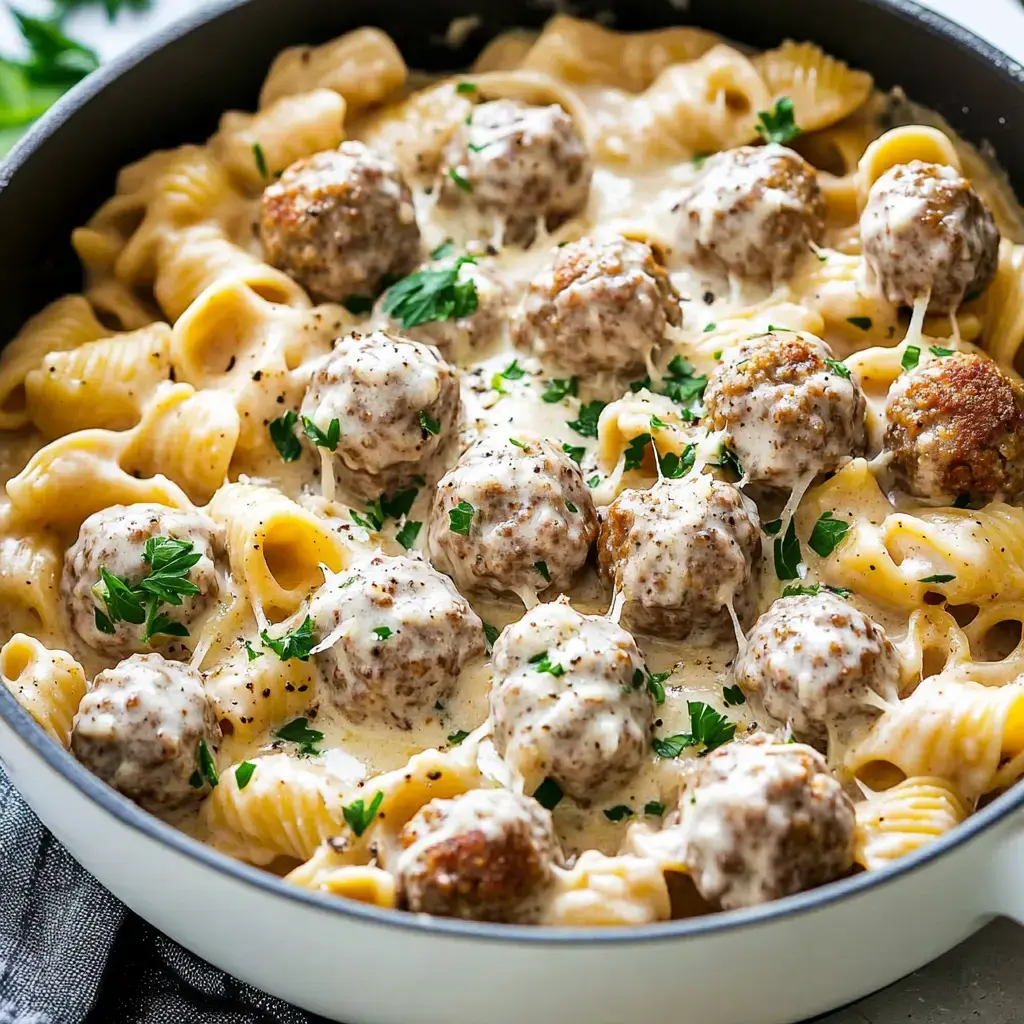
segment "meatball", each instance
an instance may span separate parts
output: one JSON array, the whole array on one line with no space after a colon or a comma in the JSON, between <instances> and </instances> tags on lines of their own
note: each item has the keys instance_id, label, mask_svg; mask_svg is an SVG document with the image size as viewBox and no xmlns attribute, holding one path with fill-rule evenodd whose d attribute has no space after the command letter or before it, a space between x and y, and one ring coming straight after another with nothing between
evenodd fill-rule
<instances>
[{"instance_id":1,"label":"meatball","mask_svg":"<svg viewBox=\"0 0 1024 1024\"><path fill-rule=\"evenodd\" d=\"M524 777L527 791L532 793L545 777L551 777L567 793L582 802L629 780L636 772L647 750L653 715L653 701L646 688L643 658L631 634L605 617L579 614L564 599L538 606L520 620L504 629L491 652L494 675L490 701L495 747L512 769Z\"/></svg>"},{"instance_id":2,"label":"meatball","mask_svg":"<svg viewBox=\"0 0 1024 1024\"><path fill-rule=\"evenodd\" d=\"M353 295L376 295L386 277L406 275L420 259L420 235L410 191L395 164L356 141L343 142L337 150L324 151L294 163L264 191L261 204L260 233L266 260L292 277L320 301L341 301Z\"/></svg>"},{"instance_id":3,"label":"meatball","mask_svg":"<svg viewBox=\"0 0 1024 1024\"><path fill-rule=\"evenodd\" d=\"M728 909L747 907L789 895L838 879L853 866L855 818L852 802L829 772L824 758L813 748L799 744L773 742L761 734L746 742L738 741L716 749L705 758L691 760L676 811L665 825L681 829L686 861L696 888L705 899Z\"/></svg>"},{"instance_id":4,"label":"meatball","mask_svg":"<svg viewBox=\"0 0 1024 1024\"><path fill-rule=\"evenodd\" d=\"M814 476L836 470L845 458L863 454L867 442L865 424L866 401L861 385L845 366L833 359L829 346L813 336L789 332L771 333L748 339L731 352L713 375L704 394L705 421L711 430L724 431L726 443L737 457L748 479L781 488L809 483Z\"/></svg>"},{"instance_id":5,"label":"meatball","mask_svg":"<svg viewBox=\"0 0 1024 1024\"><path fill-rule=\"evenodd\" d=\"M435 348L379 331L367 336L353 334L340 340L327 360L313 374L300 411L326 434L336 418L341 432L333 458L334 469L351 489L368 497L399 487L428 470L447 440L456 436L461 404L458 372Z\"/></svg>"},{"instance_id":6,"label":"meatball","mask_svg":"<svg viewBox=\"0 0 1024 1024\"><path fill-rule=\"evenodd\" d=\"M428 522L427 551L431 561L463 590L479 588L498 593L513 592L531 604L533 595L550 587L562 591L569 586L575 573L583 566L598 529L594 503L579 466L553 442L531 437L478 441L439 482Z\"/></svg>"},{"instance_id":7,"label":"meatball","mask_svg":"<svg viewBox=\"0 0 1024 1024\"><path fill-rule=\"evenodd\" d=\"M214 604L222 587L218 565L224 552L220 528L201 512L179 510L156 504L113 505L86 518L76 540L66 553L60 589L73 629L89 646L106 655L121 656L163 648L165 654L186 658L189 653L177 637L182 627L187 631ZM155 608L175 622L175 634L155 633L147 639L146 602L152 599L145 592L127 603L118 599L118 585L107 581L114 576L133 590L147 577L174 561L187 585L176 583L178 604L162 595Z\"/></svg>"},{"instance_id":8,"label":"meatball","mask_svg":"<svg viewBox=\"0 0 1024 1024\"><path fill-rule=\"evenodd\" d=\"M533 799L501 789L473 790L452 799L435 799L424 807L405 825L400 836L401 850L394 865L399 891L399 905L410 911L481 921L534 924L539 918L554 877L553 867L562 860L550 813Z\"/></svg>"},{"instance_id":9,"label":"meatball","mask_svg":"<svg viewBox=\"0 0 1024 1024\"><path fill-rule=\"evenodd\" d=\"M410 730L416 717L451 695L463 665L484 651L483 623L449 580L419 558L377 556L353 574L329 577L312 598L309 613L314 625L315 651L313 657L332 700L352 722L385 721Z\"/></svg>"},{"instance_id":10,"label":"meatball","mask_svg":"<svg viewBox=\"0 0 1024 1024\"><path fill-rule=\"evenodd\" d=\"M96 676L74 719L70 746L78 760L101 779L146 809L155 813L179 809L195 802L210 792L204 762L211 765L220 736L215 710L207 698L200 673L190 667L155 654L135 655Z\"/></svg>"},{"instance_id":11,"label":"meatball","mask_svg":"<svg viewBox=\"0 0 1024 1024\"><path fill-rule=\"evenodd\" d=\"M699 176L671 210L683 220L677 234L679 254L695 263L715 267L742 278L777 281L790 277L799 258L808 252L810 243L823 240L826 205L818 184L815 169L798 154L782 146L773 144L755 147L747 146L721 152L709 158Z\"/></svg>"},{"instance_id":12,"label":"meatball","mask_svg":"<svg viewBox=\"0 0 1024 1024\"><path fill-rule=\"evenodd\" d=\"M625 490L603 511L598 546L598 567L603 580L623 596L622 623L629 629L671 639L708 640L733 634L732 608L741 624L748 625L753 617L756 598L755 566L761 551L759 519L756 506L734 486L704 474L677 479L664 479L648 490Z\"/></svg>"},{"instance_id":13,"label":"meatball","mask_svg":"<svg viewBox=\"0 0 1024 1024\"><path fill-rule=\"evenodd\" d=\"M667 326L681 323L679 296L649 245L617 236L604 242L589 238L557 248L552 265L532 281L512 327L516 345L534 351L536 355L573 373L584 374L602 370L624 372L643 367L647 355L661 342Z\"/></svg>"},{"instance_id":14,"label":"meatball","mask_svg":"<svg viewBox=\"0 0 1024 1024\"><path fill-rule=\"evenodd\" d=\"M878 714L883 701L896 702L900 683L900 658L882 628L844 599L826 591L813 596L785 597L776 601L756 622L746 645L734 663L735 680L747 694L758 694L766 712L781 723L788 723L798 740L819 744L836 734L843 735Z\"/></svg>"},{"instance_id":15,"label":"meatball","mask_svg":"<svg viewBox=\"0 0 1024 1024\"><path fill-rule=\"evenodd\" d=\"M886 300L897 305L909 306L928 295L928 313L937 314L952 313L969 294L976 295L989 285L996 274L1000 234L991 213L967 180L950 166L915 161L891 168L873 183L859 224L866 268Z\"/></svg>"},{"instance_id":16,"label":"meatball","mask_svg":"<svg viewBox=\"0 0 1024 1024\"><path fill-rule=\"evenodd\" d=\"M583 209L588 200L592 169L588 150L571 116L558 105L534 106L501 98L475 106L467 122L460 126L446 149L441 172L440 201L447 206L470 204L483 214L505 219L505 241L515 244L527 244L533 238L539 220L551 229Z\"/></svg>"},{"instance_id":17,"label":"meatball","mask_svg":"<svg viewBox=\"0 0 1024 1024\"><path fill-rule=\"evenodd\" d=\"M1024 390L993 361L978 354L960 352L924 363L897 379L888 395L884 447L892 453L892 465L902 485L913 495L928 498L949 498L962 495L1001 496L1013 502L1024 495Z\"/></svg>"}]
</instances>

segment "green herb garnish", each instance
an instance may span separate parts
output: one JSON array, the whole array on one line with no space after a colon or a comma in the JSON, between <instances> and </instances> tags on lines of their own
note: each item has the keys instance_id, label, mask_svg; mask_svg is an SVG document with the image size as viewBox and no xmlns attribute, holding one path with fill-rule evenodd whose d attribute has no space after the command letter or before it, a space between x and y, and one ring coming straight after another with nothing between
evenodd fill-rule
<instances>
[{"instance_id":1,"label":"green herb garnish","mask_svg":"<svg viewBox=\"0 0 1024 1024\"><path fill-rule=\"evenodd\" d=\"M952 574L937 574L926 577L919 580L920 583L943 584L955 580L956 576Z\"/></svg>"},{"instance_id":2,"label":"green herb garnish","mask_svg":"<svg viewBox=\"0 0 1024 1024\"><path fill-rule=\"evenodd\" d=\"M247 760L242 762L235 768L235 777L238 790L244 790L251 780L256 769L256 764Z\"/></svg>"},{"instance_id":3,"label":"green herb garnish","mask_svg":"<svg viewBox=\"0 0 1024 1024\"><path fill-rule=\"evenodd\" d=\"M919 346L907 345L901 360L901 367L903 371L910 371L917 367L919 363L921 351Z\"/></svg>"},{"instance_id":4,"label":"green herb garnish","mask_svg":"<svg viewBox=\"0 0 1024 1024\"><path fill-rule=\"evenodd\" d=\"M473 189L472 184L455 168L450 168L448 172L448 176L453 183L462 191L468 193L472 193Z\"/></svg>"},{"instance_id":5,"label":"green herb garnish","mask_svg":"<svg viewBox=\"0 0 1024 1024\"><path fill-rule=\"evenodd\" d=\"M644 804L644 814L647 815L657 817L661 817L665 814L666 807L663 802L651 800Z\"/></svg>"},{"instance_id":6,"label":"green herb garnish","mask_svg":"<svg viewBox=\"0 0 1024 1024\"><path fill-rule=\"evenodd\" d=\"M313 633L313 619L307 615L302 623L292 631L277 638L271 638L266 630L261 631L260 636L264 645L275 653L282 661L293 660L307 661L315 644Z\"/></svg>"},{"instance_id":7,"label":"green herb garnish","mask_svg":"<svg viewBox=\"0 0 1024 1024\"><path fill-rule=\"evenodd\" d=\"M847 322L863 331L869 331L872 327L872 320L868 317L852 317L847 318Z\"/></svg>"},{"instance_id":8,"label":"green herb garnish","mask_svg":"<svg viewBox=\"0 0 1024 1024\"><path fill-rule=\"evenodd\" d=\"M570 428L582 436L593 438L598 438L598 424L600 416L607 404L598 399L581 405L577 419L566 423Z\"/></svg>"},{"instance_id":9,"label":"green herb garnish","mask_svg":"<svg viewBox=\"0 0 1024 1024\"><path fill-rule=\"evenodd\" d=\"M548 652L544 651L539 654L534 656L529 659L529 664L534 665L537 672L541 673L550 674L556 678L564 675L564 667L558 663L552 663L549 659Z\"/></svg>"},{"instance_id":10,"label":"green herb garnish","mask_svg":"<svg viewBox=\"0 0 1024 1024\"><path fill-rule=\"evenodd\" d=\"M783 588L782 597L803 596L816 596L823 592L831 593L844 598L851 596L852 591L846 588L836 587L825 584L817 583L811 585L790 585Z\"/></svg>"},{"instance_id":11,"label":"green herb garnish","mask_svg":"<svg viewBox=\"0 0 1024 1024\"><path fill-rule=\"evenodd\" d=\"M836 519L831 511L826 511L815 523L808 541L809 546L821 557L828 557L845 537L850 528L850 524L844 520Z\"/></svg>"},{"instance_id":12,"label":"green herb garnish","mask_svg":"<svg viewBox=\"0 0 1024 1024\"><path fill-rule=\"evenodd\" d=\"M403 278L389 288L384 299L383 311L400 322L403 328L408 329L423 323L463 318L475 312L478 305L478 296L474 280L459 281L459 270L465 264L475 264L476 260L468 255L457 258L452 267L417 271Z\"/></svg>"},{"instance_id":13,"label":"green herb garnish","mask_svg":"<svg viewBox=\"0 0 1024 1024\"><path fill-rule=\"evenodd\" d=\"M389 639L393 634L393 630L385 626L373 627L372 631L376 636L378 640L383 641Z\"/></svg>"},{"instance_id":14,"label":"green herb garnish","mask_svg":"<svg viewBox=\"0 0 1024 1024\"><path fill-rule=\"evenodd\" d=\"M784 581L798 578L801 559L801 553L799 541L796 535L794 522L791 518L784 536L775 538L773 551L774 555L774 565L777 578Z\"/></svg>"},{"instance_id":15,"label":"green herb garnish","mask_svg":"<svg viewBox=\"0 0 1024 1024\"><path fill-rule=\"evenodd\" d=\"M283 416L275 419L269 425L269 431L271 439L277 450L283 462L288 463L295 461L300 458L302 451L301 443L295 433L295 426L298 420L297 414L292 410L288 410Z\"/></svg>"},{"instance_id":16,"label":"green herb garnish","mask_svg":"<svg viewBox=\"0 0 1024 1024\"><path fill-rule=\"evenodd\" d=\"M779 97L771 111L758 111L756 130L759 136L767 143L775 143L784 145L794 140L802 134L802 129L795 123L793 101L788 97Z\"/></svg>"},{"instance_id":17,"label":"green herb garnish","mask_svg":"<svg viewBox=\"0 0 1024 1024\"><path fill-rule=\"evenodd\" d=\"M418 414L418 421L425 437L429 435L437 435L440 431L440 425L439 421L431 416L426 410L420 410Z\"/></svg>"},{"instance_id":18,"label":"green herb garnish","mask_svg":"<svg viewBox=\"0 0 1024 1024\"><path fill-rule=\"evenodd\" d=\"M473 518L476 510L472 504L462 499L455 508L449 510L450 531L465 536L469 536Z\"/></svg>"},{"instance_id":19,"label":"green herb garnish","mask_svg":"<svg viewBox=\"0 0 1024 1024\"><path fill-rule=\"evenodd\" d=\"M201 775L212 788L219 784L219 777L213 756L205 739L200 739L197 748L197 759L198 769Z\"/></svg>"},{"instance_id":20,"label":"green herb garnish","mask_svg":"<svg viewBox=\"0 0 1024 1024\"><path fill-rule=\"evenodd\" d=\"M726 706L738 706L746 703L746 698L740 686L736 685L723 687L723 698Z\"/></svg>"},{"instance_id":21,"label":"green herb garnish","mask_svg":"<svg viewBox=\"0 0 1024 1024\"><path fill-rule=\"evenodd\" d=\"M825 358L825 363L839 376L845 379L851 379L851 371L843 362L829 358Z\"/></svg>"},{"instance_id":22,"label":"green herb garnish","mask_svg":"<svg viewBox=\"0 0 1024 1024\"><path fill-rule=\"evenodd\" d=\"M404 549L409 550L413 547L417 539L423 524L418 521L407 521L397 533L395 539Z\"/></svg>"},{"instance_id":23,"label":"green herb garnish","mask_svg":"<svg viewBox=\"0 0 1024 1024\"><path fill-rule=\"evenodd\" d=\"M573 446L566 443L562 445L562 451L566 454L575 462L579 464L586 451L585 447L581 446Z\"/></svg>"},{"instance_id":24,"label":"green herb garnish","mask_svg":"<svg viewBox=\"0 0 1024 1024\"><path fill-rule=\"evenodd\" d=\"M705 754L733 739L737 726L704 702L688 701L687 705L690 721L690 732L662 739L655 738L651 743L659 757L668 758L678 757L682 750L692 746L703 745Z\"/></svg>"},{"instance_id":25,"label":"green herb garnish","mask_svg":"<svg viewBox=\"0 0 1024 1024\"><path fill-rule=\"evenodd\" d=\"M457 746L463 742L470 734L467 730L457 730L447 736L447 741L450 746Z\"/></svg>"},{"instance_id":26,"label":"green herb garnish","mask_svg":"<svg viewBox=\"0 0 1024 1024\"><path fill-rule=\"evenodd\" d=\"M274 732L272 736L297 745L301 756L317 756L320 752L316 745L322 741L325 735L321 732L307 727L307 717L302 717L293 720Z\"/></svg>"},{"instance_id":27,"label":"green herb garnish","mask_svg":"<svg viewBox=\"0 0 1024 1024\"><path fill-rule=\"evenodd\" d=\"M620 804L603 810L604 815L609 821L616 822L620 822L628 818L633 816L634 812L628 805Z\"/></svg>"},{"instance_id":28,"label":"green herb garnish","mask_svg":"<svg viewBox=\"0 0 1024 1024\"><path fill-rule=\"evenodd\" d=\"M541 397L545 403L553 404L561 401L568 396L576 396L578 392L578 378L574 376L567 379L553 379L546 382L544 391Z\"/></svg>"},{"instance_id":29,"label":"green herb garnish","mask_svg":"<svg viewBox=\"0 0 1024 1024\"><path fill-rule=\"evenodd\" d=\"M364 806L364 801L360 798L342 807L342 812L346 822L357 837L361 837L375 818L381 805L384 795L382 791L377 791L368 806Z\"/></svg>"},{"instance_id":30,"label":"green herb garnish","mask_svg":"<svg viewBox=\"0 0 1024 1024\"><path fill-rule=\"evenodd\" d=\"M553 810L563 798L563 792L559 784L549 777L546 777L534 793L534 799L543 807L549 810Z\"/></svg>"},{"instance_id":31,"label":"green herb garnish","mask_svg":"<svg viewBox=\"0 0 1024 1024\"><path fill-rule=\"evenodd\" d=\"M333 418L330 422L326 433L315 424L311 418L303 416L302 422L305 433L316 446L331 451L336 451L341 435L339 418Z\"/></svg>"},{"instance_id":32,"label":"green herb garnish","mask_svg":"<svg viewBox=\"0 0 1024 1024\"><path fill-rule=\"evenodd\" d=\"M648 432L635 437L629 441L628 445L624 452L625 460L624 468L626 471L637 470L641 468L646 450L653 440Z\"/></svg>"}]
</instances>

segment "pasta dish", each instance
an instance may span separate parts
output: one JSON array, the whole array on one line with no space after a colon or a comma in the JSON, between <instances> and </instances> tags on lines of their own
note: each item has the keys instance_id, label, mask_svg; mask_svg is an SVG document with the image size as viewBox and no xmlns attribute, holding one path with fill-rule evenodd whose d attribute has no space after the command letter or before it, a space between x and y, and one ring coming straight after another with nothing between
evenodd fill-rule
<instances>
[{"instance_id":1,"label":"pasta dish","mask_svg":"<svg viewBox=\"0 0 1024 1024\"><path fill-rule=\"evenodd\" d=\"M804 41L753 54L696 27L627 34L561 15L541 30L496 37L468 71L443 77L410 71L389 37L370 27L277 56L253 113L226 112L208 142L154 153L120 171L115 194L73 235L84 286L36 314L0 353L0 675L37 724L112 788L205 843L311 890L409 912L510 923L625 926L759 904L890 863L945 833L1024 774L1024 361L1024 231L1017 202L995 163L931 114Z\"/></svg>"}]
</instances>

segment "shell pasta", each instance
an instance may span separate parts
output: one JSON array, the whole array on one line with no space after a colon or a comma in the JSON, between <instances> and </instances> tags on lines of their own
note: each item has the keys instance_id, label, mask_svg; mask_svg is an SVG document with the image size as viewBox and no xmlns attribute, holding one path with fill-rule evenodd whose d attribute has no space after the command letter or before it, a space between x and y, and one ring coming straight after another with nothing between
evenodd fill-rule
<instances>
[{"instance_id":1,"label":"shell pasta","mask_svg":"<svg viewBox=\"0 0 1024 1024\"><path fill-rule=\"evenodd\" d=\"M877 91L870 75L799 39L758 54L696 26L628 34L560 13L539 30L513 30L488 41L467 71L442 75L411 71L392 39L374 27L280 53L268 71L255 111L225 111L209 140L151 154L120 171L114 193L71 238L84 270L80 293L56 298L0 349L0 677L37 726L120 794L207 844L310 890L391 910L514 924L625 927L762 903L911 857L1024 776L1024 239L1022 214L997 167L929 112Z\"/></svg>"}]
</instances>

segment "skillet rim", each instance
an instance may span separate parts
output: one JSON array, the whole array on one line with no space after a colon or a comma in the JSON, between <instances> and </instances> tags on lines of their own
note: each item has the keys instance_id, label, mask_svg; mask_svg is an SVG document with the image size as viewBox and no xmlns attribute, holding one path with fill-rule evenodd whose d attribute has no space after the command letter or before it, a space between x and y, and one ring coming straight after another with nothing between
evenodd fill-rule
<instances>
[{"instance_id":1,"label":"skillet rim","mask_svg":"<svg viewBox=\"0 0 1024 1024\"><path fill-rule=\"evenodd\" d=\"M301 903L312 910L378 926L455 939L559 947L674 942L764 925L820 910L891 883L921 869L959 847L965 846L1024 806L1024 779L944 836L884 868L866 871L827 885L755 907L639 926L616 928L571 928L481 923L384 909L291 886L278 876L233 859L151 815L97 778L45 733L5 687L0 687L0 717L27 747L87 799L131 829L197 864L278 899ZM200 12L185 15L132 47L88 77L53 105L13 147L0 166L0 192L32 154L83 107L98 97L110 83L160 49L235 9L245 6L249 0L215 0ZM962 26L910 0L858 0L862 5L876 8L983 58L991 73L1003 79L1024 98L1024 66Z\"/></svg>"}]
</instances>

